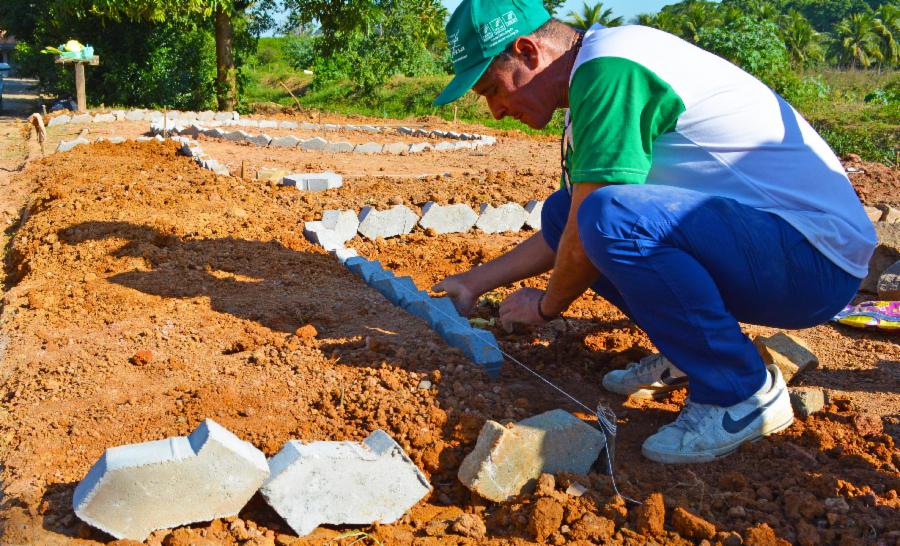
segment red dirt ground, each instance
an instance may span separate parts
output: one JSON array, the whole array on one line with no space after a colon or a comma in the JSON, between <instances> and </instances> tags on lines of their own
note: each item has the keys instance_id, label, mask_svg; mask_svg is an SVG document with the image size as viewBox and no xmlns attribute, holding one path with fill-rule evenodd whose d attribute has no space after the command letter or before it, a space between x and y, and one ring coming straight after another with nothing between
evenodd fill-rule
<instances>
[{"instance_id":1,"label":"red dirt ground","mask_svg":"<svg viewBox=\"0 0 900 546\"><path fill-rule=\"evenodd\" d=\"M664 467L641 458L640 442L679 411L686 393L680 391L661 401L636 404L601 391L602 373L654 350L646 336L611 305L589 294L579 299L562 320L526 333L495 332L503 348L591 406L599 400L614 407L619 419L617 476L622 493L649 501L638 510L614 496L606 476L558 476L536 492L499 505L475 498L455 478L485 419L516 420L558 407L589 418L509 362L495 383L417 320L398 310L302 238L302 224L326 208L423 201L499 202L547 197L555 185L556 142L511 134L503 136L490 157L440 154L394 158L397 170L453 172L451 176L401 182L375 179L383 156L353 157L364 178L347 181L339 191L313 195L202 171L169 144L90 145L30 163L20 172L13 160L0 173L8 232L7 277L0 318L0 481L0 544L97 544L112 539L80 522L70 509L73 488L106 447L190 433L204 417L212 418L272 456L286 440L360 440L377 427L389 432L429 477L435 491L395 524L365 528L369 536L341 537L346 529L322 528L300 540L258 496L235 518L153 533L147 544L349 544L353 542L396 544L696 544L856 544L900 544L900 456L894 442L900 429L900 350L896 338L826 325L797 332L820 357L821 367L802 376L799 383L827 388L832 401L825 411L713 464ZM431 236L419 231L403 238L350 244L425 288L445 276L496 256L529 234ZM853 182L869 204L895 199L896 170L891 180L857 175ZM338 169L343 158L295 152L265 160ZM231 164L247 156L248 148L224 144L220 156L205 142L207 151ZM574 479L589 487L581 498L563 493ZM429 391L416 388L423 378L434 383ZM748 333L772 333L770 329L748 326Z\"/></svg>"}]
</instances>

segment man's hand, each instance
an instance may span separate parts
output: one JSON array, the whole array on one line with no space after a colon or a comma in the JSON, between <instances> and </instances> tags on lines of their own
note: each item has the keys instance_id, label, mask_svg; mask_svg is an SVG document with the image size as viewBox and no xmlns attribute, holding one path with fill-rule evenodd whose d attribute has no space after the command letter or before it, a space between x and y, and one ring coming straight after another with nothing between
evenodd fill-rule
<instances>
[{"instance_id":1,"label":"man's hand","mask_svg":"<svg viewBox=\"0 0 900 546\"><path fill-rule=\"evenodd\" d=\"M501 324L507 332L512 332L515 324L541 325L546 322L538 312L538 306L544 293L542 290L531 288L521 288L506 298L501 305L499 313Z\"/></svg>"},{"instance_id":2,"label":"man's hand","mask_svg":"<svg viewBox=\"0 0 900 546\"><path fill-rule=\"evenodd\" d=\"M453 302L458 312L463 316L469 317L479 295L469 289L462 278L462 274L449 276L431 288L436 292L444 292Z\"/></svg>"}]
</instances>

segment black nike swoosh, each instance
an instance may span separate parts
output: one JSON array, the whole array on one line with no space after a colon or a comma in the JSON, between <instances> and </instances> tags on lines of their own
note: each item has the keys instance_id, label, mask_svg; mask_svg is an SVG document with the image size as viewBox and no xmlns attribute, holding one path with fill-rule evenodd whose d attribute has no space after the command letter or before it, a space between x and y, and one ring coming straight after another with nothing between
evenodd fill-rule
<instances>
[{"instance_id":1,"label":"black nike swoosh","mask_svg":"<svg viewBox=\"0 0 900 546\"><path fill-rule=\"evenodd\" d=\"M722 427L730 434L736 434L748 426L762 413L777 400L777 397L773 397L769 402L755 409L743 417L737 420L733 419L727 410L722 417Z\"/></svg>"},{"instance_id":2,"label":"black nike swoosh","mask_svg":"<svg viewBox=\"0 0 900 546\"><path fill-rule=\"evenodd\" d=\"M688 382L688 377L684 376L673 378L671 375L670 369L666 368L663 372L660 377L660 381L664 384L668 386L678 385L683 384Z\"/></svg>"}]
</instances>

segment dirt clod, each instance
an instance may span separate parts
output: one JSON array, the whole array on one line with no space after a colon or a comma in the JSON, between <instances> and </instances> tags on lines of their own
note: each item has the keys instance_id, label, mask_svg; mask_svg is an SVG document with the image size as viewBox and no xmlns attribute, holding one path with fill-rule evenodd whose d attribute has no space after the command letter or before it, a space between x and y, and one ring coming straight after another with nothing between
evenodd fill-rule
<instances>
[{"instance_id":1,"label":"dirt clod","mask_svg":"<svg viewBox=\"0 0 900 546\"><path fill-rule=\"evenodd\" d=\"M712 539L716 533L716 526L700 517L695 515L680 507L676 507L672 514L672 525L675 531L685 537L699 540L706 539Z\"/></svg>"},{"instance_id":2,"label":"dirt clod","mask_svg":"<svg viewBox=\"0 0 900 546\"><path fill-rule=\"evenodd\" d=\"M452 532L469 538L480 539L485 537L487 530L484 521L476 515L467 513L462 515L452 524L451 528Z\"/></svg>"},{"instance_id":3,"label":"dirt clod","mask_svg":"<svg viewBox=\"0 0 900 546\"><path fill-rule=\"evenodd\" d=\"M560 529L562 522L564 513L563 506L554 499L546 497L541 497L535 503L529 520L528 529L529 533L539 542L543 542Z\"/></svg>"},{"instance_id":4,"label":"dirt clod","mask_svg":"<svg viewBox=\"0 0 900 546\"><path fill-rule=\"evenodd\" d=\"M853 416L852 421L855 430L862 436L876 436L883 433L883 424L880 416L869 413L861 413Z\"/></svg>"},{"instance_id":5,"label":"dirt clod","mask_svg":"<svg viewBox=\"0 0 900 546\"><path fill-rule=\"evenodd\" d=\"M635 529L640 533L654 535L662 533L664 528L665 514L665 507L663 495L659 493L653 493L645 499L642 504L632 511L633 523Z\"/></svg>"},{"instance_id":6,"label":"dirt clod","mask_svg":"<svg viewBox=\"0 0 900 546\"><path fill-rule=\"evenodd\" d=\"M153 357L153 353L148 350L142 350L135 353L130 360L133 365L139 366L143 366L148 364L152 361Z\"/></svg>"}]
</instances>

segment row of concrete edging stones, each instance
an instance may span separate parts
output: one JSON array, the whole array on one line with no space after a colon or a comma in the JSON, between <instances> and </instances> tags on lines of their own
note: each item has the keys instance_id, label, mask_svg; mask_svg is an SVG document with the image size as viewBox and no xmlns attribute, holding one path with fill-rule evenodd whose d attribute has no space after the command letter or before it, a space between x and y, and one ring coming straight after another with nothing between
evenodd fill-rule
<instances>
[{"instance_id":1,"label":"row of concrete edging stones","mask_svg":"<svg viewBox=\"0 0 900 546\"><path fill-rule=\"evenodd\" d=\"M104 114L80 114L72 116L66 114L54 117L47 124L47 128L74 123L107 123L117 121L150 121L152 134L166 136L171 133L195 137L201 134L214 138L219 138L236 142L241 141L264 147L298 148L311 151L400 154L424 152L428 150L447 151L478 148L495 144L497 139L493 136L449 131L417 129L406 127L396 128L372 125L359 125L319 124L286 120L262 120L241 118L237 112L166 112L139 110L118 110ZM330 142L320 137L302 140L292 135L274 138L265 134L253 135L240 130L230 132L222 131L219 127L236 127L248 127L334 131L359 131L373 133L395 132L401 135L451 139L457 142L443 141L436 144L424 143L409 144L401 142L382 145L372 142L355 145L344 141Z\"/></svg>"}]
</instances>

